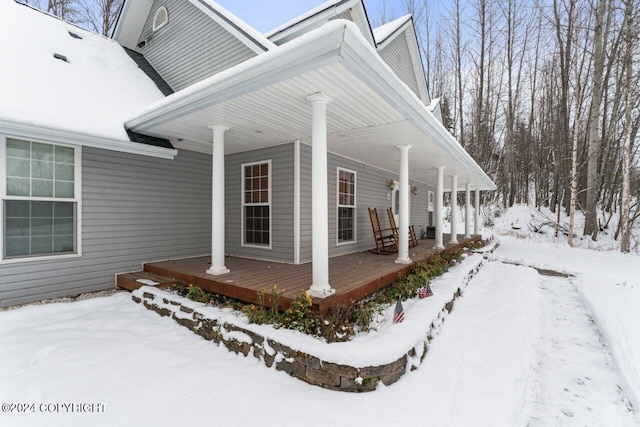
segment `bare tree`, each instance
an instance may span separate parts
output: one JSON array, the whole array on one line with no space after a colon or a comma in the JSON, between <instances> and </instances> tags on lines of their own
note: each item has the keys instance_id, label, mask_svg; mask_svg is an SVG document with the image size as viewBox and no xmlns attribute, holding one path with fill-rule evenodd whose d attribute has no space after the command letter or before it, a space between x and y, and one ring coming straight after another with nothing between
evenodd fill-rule
<instances>
[{"instance_id":1,"label":"bare tree","mask_svg":"<svg viewBox=\"0 0 640 427\"><path fill-rule=\"evenodd\" d=\"M622 168L622 181L621 204L620 222L621 234L621 252L630 252L630 223L629 219L630 207L630 161L631 163L630 148L632 143L631 136L632 125L631 121L632 97L631 89L633 77L633 41L634 37L633 24L633 18L634 0L623 0L625 7L625 16L624 20L625 36L625 53L624 57L625 71L625 106L624 123L625 129L623 143Z\"/></svg>"},{"instance_id":2,"label":"bare tree","mask_svg":"<svg viewBox=\"0 0 640 427\"><path fill-rule=\"evenodd\" d=\"M85 23L87 27L97 33L108 37L113 31L118 15L119 11L123 4L123 0L81 0L79 14L81 18Z\"/></svg>"}]
</instances>

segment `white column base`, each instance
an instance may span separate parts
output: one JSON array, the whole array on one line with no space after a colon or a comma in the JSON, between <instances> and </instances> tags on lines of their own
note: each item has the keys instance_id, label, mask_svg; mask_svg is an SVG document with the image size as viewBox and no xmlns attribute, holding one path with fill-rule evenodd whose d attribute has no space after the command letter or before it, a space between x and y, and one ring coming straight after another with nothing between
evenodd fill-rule
<instances>
[{"instance_id":1,"label":"white column base","mask_svg":"<svg viewBox=\"0 0 640 427\"><path fill-rule=\"evenodd\" d=\"M409 258L397 258L395 261L396 264L411 264L412 262L413 261Z\"/></svg>"},{"instance_id":2,"label":"white column base","mask_svg":"<svg viewBox=\"0 0 640 427\"><path fill-rule=\"evenodd\" d=\"M213 275L220 275L225 274L230 272L230 271L226 266L222 266L222 267L209 268L206 272L206 274Z\"/></svg>"},{"instance_id":3,"label":"white column base","mask_svg":"<svg viewBox=\"0 0 640 427\"><path fill-rule=\"evenodd\" d=\"M328 288L314 289L314 286L312 285L309 290L305 292L312 297L319 298L325 298L334 294L335 293L335 289L334 289L329 286Z\"/></svg>"},{"instance_id":4,"label":"white column base","mask_svg":"<svg viewBox=\"0 0 640 427\"><path fill-rule=\"evenodd\" d=\"M442 250L445 249L444 245L440 244L435 244L433 248L438 250Z\"/></svg>"}]
</instances>

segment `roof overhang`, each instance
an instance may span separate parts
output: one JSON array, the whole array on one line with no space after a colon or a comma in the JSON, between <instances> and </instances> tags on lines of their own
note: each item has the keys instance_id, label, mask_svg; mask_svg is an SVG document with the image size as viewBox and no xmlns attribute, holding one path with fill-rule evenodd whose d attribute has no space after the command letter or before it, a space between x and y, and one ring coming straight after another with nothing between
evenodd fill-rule
<instances>
[{"instance_id":1,"label":"roof overhang","mask_svg":"<svg viewBox=\"0 0 640 427\"><path fill-rule=\"evenodd\" d=\"M496 185L490 179L409 88L400 81L361 34L357 26L349 21L336 20L281 46L191 86L151 105L124 124L134 132L170 139L175 147L210 153L212 137L209 125L221 124L230 128L225 137L225 150L227 154L298 141L311 143L311 106L305 96L320 91L334 100L327 108L328 151L395 173L399 170L399 145L411 144L410 176L429 185L435 183L436 167L445 165L446 175L457 175L461 189L467 183L479 190L494 190Z\"/></svg>"},{"instance_id":2,"label":"roof overhang","mask_svg":"<svg viewBox=\"0 0 640 427\"><path fill-rule=\"evenodd\" d=\"M129 141L117 140L98 136L79 133L63 129L58 129L50 127L0 119L0 134L4 134L20 138L31 139L77 145L146 156L165 159L174 159L178 152L174 149Z\"/></svg>"}]
</instances>

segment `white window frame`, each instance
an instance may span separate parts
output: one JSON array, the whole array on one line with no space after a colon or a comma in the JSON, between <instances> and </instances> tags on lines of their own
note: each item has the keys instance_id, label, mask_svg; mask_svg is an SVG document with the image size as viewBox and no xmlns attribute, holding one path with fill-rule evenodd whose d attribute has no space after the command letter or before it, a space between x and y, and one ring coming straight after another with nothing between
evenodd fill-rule
<instances>
[{"instance_id":1,"label":"white window frame","mask_svg":"<svg viewBox=\"0 0 640 427\"><path fill-rule=\"evenodd\" d=\"M336 231L335 235L336 241L336 246L348 245L357 243L357 172L355 171L338 166L336 170ZM339 239L339 209L342 207L349 208L353 208L354 215L353 216L353 240L340 242ZM354 178L354 205L342 205L339 203L340 193L340 173L341 171L353 174Z\"/></svg>"},{"instance_id":2,"label":"white window frame","mask_svg":"<svg viewBox=\"0 0 640 427\"><path fill-rule=\"evenodd\" d=\"M169 21L169 17L167 8L164 6L162 6L156 10L152 24L152 31L155 32L167 25ZM158 24L157 22L160 16L160 13L163 12L164 10L164 15L166 19Z\"/></svg>"},{"instance_id":3,"label":"white window frame","mask_svg":"<svg viewBox=\"0 0 640 427\"><path fill-rule=\"evenodd\" d=\"M82 148L81 146L10 135L0 135L0 163L2 166L0 174L0 264L7 264L46 261L61 259L78 258L82 257ZM46 201L49 202L70 202L75 203L75 220L76 252L69 254L59 254L30 256L5 259L4 255L5 251L4 244L5 238L4 234L6 227L4 213L4 200ZM68 147L74 149L74 198L57 198L17 196L8 196L6 192L7 188L6 169L6 142L7 138L22 140L56 146Z\"/></svg>"},{"instance_id":4,"label":"white window frame","mask_svg":"<svg viewBox=\"0 0 640 427\"><path fill-rule=\"evenodd\" d=\"M267 159L259 161L243 163L241 165L241 234L240 239L241 247L245 247L272 250L273 233L272 220L273 220L272 197L272 176L273 172L272 167L272 159ZM248 243L245 242L245 206L269 206L269 245ZM245 167L249 166L265 164L268 164L268 203L264 204L265 203L245 203Z\"/></svg>"}]
</instances>

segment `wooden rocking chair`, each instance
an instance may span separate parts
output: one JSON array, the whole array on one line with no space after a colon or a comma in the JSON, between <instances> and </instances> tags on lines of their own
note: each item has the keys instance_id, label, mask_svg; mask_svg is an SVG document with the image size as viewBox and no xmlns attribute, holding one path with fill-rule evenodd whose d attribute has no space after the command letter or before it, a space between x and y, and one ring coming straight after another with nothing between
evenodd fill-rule
<instances>
[{"instance_id":1,"label":"wooden rocking chair","mask_svg":"<svg viewBox=\"0 0 640 427\"><path fill-rule=\"evenodd\" d=\"M387 208L387 214L389 219L389 223L394 234L394 237L397 242L398 236L398 228L395 222L395 217L391 208ZM411 224L409 227L409 247L414 247L418 245L418 240L414 230L414 228Z\"/></svg>"},{"instance_id":2,"label":"wooden rocking chair","mask_svg":"<svg viewBox=\"0 0 640 427\"><path fill-rule=\"evenodd\" d=\"M388 254L397 251L397 246L396 233L391 229L381 229L379 220L376 208L368 208L376 249L372 249L371 252L382 254Z\"/></svg>"}]
</instances>

